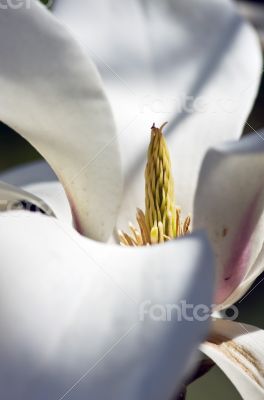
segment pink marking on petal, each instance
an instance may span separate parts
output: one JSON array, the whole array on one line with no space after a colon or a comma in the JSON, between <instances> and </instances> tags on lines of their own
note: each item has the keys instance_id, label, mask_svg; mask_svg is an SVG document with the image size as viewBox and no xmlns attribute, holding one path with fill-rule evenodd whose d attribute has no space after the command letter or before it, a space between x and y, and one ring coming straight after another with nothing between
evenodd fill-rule
<instances>
[{"instance_id":1,"label":"pink marking on petal","mask_svg":"<svg viewBox=\"0 0 264 400\"><path fill-rule=\"evenodd\" d=\"M73 220L75 229L82 235L83 235L83 231L81 225L81 224L76 207L71 195L70 195L68 191L66 193L70 204Z\"/></svg>"},{"instance_id":2,"label":"pink marking on petal","mask_svg":"<svg viewBox=\"0 0 264 400\"><path fill-rule=\"evenodd\" d=\"M74 227L76 230L76 231L82 235L83 235L83 231L80 220L75 203L72 196L70 192L67 188L61 176L57 175L59 180L63 186L68 200L70 205L73 221Z\"/></svg>"},{"instance_id":3,"label":"pink marking on petal","mask_svg":"<svg viewBox=\"0 0 264 400\"><path fill-rule=\"evenodd\" d=\"M251 254L251 248L250 241L255 227L256 219L256 211L261 190L260 192L259 190L252 202L247 209L237 230L236 236L230 247L231 254L229 259L223 269L223 275L218 284L215 297L216 304L221 304L229 297L242 281L247 271Z\"/></svg>"}]
</instances>

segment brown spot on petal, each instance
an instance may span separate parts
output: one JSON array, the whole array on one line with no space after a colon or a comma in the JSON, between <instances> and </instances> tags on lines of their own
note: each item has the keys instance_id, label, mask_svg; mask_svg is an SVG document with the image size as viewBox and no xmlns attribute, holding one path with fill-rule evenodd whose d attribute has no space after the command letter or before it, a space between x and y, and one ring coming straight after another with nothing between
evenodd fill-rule
<instances>
[{"instance_id":1,"label":"brown spot on petal","mask_svg":"<svg viewBox=\"0 0 264 400\"><path fill-rule=\"evenodd\" d=\"M228 228L224 227L226 228L223 228L222 233L222 237L226 237L228 233Z\"/></svg>"}]
</instances>

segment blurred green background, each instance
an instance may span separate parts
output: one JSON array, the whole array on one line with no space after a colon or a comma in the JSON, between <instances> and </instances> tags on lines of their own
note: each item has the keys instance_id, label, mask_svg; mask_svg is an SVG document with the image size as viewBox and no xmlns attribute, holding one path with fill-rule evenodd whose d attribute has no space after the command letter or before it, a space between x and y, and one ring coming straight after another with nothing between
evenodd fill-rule
<instances>
[{"instance_id":1,"label":"blurred green background","mask_svg":"<svg viewBox=\"0 0 264 400\"><path fill-rule=\"evenodd\" d=\"M0 172L5 170L11 167L41 158L37 151L33 148L22 138L16 133L4 125L0 123ZM224 399L237 400L242 399L232 385L220 370L215 366L207 375L191 385L188 390L188 399L191 400L222 400ZM264 314L262 309L264 302L264 273L255 283L256 288L241 302L236 304L239 310L239 320L242 322L252 324L264 329ZM259 93L254 107L248 121L251 126L256 130L261 129L264 125L264 80L262 80ZM249 133L250 129L247 125L243 134ZM43 3L50 3L49 0L43 0Z\"/></svg>"}]
</instances>

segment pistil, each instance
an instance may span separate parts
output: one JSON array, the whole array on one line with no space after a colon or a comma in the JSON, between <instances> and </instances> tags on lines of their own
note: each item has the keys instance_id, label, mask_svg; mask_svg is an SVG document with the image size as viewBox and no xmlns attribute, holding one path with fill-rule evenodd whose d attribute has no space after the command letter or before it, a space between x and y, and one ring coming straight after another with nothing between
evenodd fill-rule
<instances>
[{"instance_id":1,"label":"pistil","mask_svg":"<svg viewBox=\"0 0 264 400\"><path fill-rule=\"evenodd\" d=\"M172 171L170 155L166 141L162 131L164 127L167 123L164 123L160 128L156 128L154 123L151 129L151 138L148 150L147 162L145 170L145 214L141 209L137 209L136 217L138 225L137 229L130 221L129 226L129 234L122 231L118 232L120 244L124 246L134 246L151 245L164 242L185 235L189 233L191 221L190 216L182 220L180 208L176 206L175 199L174 181Z\"/></svg>"}]
</instances>

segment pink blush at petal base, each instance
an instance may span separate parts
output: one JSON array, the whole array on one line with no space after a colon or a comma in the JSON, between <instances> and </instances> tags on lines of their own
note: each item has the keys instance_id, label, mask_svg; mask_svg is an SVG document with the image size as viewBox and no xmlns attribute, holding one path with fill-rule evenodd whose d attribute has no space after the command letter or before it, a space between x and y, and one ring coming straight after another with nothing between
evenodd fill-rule
<instances>
[{"instance_id":1,"label":"pink blush at petal base","mask_svg":"<svg viewBox=\"0 0 264 400\"><path fill-rule=\"evenodd\" d=\"M248 208L244 215L235 237L231 246L231 253L229 259L224 267L223 275L218 285L215 298L216 304L222 304L233 292L239 285L245 276L249 264L251 253L251 239L256 223L256 212L261 191L258 191L254 199Z\"/></svg>"}]
</instances>

